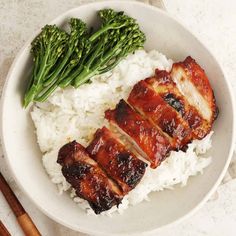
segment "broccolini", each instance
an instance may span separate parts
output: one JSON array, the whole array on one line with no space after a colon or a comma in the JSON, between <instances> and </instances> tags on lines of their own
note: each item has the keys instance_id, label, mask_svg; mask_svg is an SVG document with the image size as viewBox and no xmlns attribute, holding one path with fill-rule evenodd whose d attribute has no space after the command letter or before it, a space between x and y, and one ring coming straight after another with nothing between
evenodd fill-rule
<instances>
[{"instance_id":1,"label":"broccolini","mask_svg":"<svg viewBox=\"0 0 236 236\"><path fill-rule=\"evenodd\" d=\"M89 33L86 25L82 20L73 18L70 21L70 32L69 34L54 25L46 25L32 43L32 47L31 51L34 59L34 65L31 79L25 94L24 101L24 107L26 107L32 102L37 101L41 102L46 100L58 87L64 88L71 85L76 88L85 83L90 81L91 77L108 71L115 67L124 57L138 49L143 47L145 40L145 35L140 29L135 19L124 14L124 12L117 12L112 9L104 9L97 12L101 21L101 25L96 32Z\"/></svg>"}]
</instances>

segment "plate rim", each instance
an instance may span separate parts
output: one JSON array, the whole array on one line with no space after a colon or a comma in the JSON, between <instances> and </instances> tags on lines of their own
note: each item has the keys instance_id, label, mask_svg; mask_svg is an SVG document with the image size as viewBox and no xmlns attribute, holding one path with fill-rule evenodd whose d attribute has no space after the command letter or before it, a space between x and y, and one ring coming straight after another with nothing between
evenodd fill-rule
<instances>
[{"instance_id":1,"label":"plate rim","mask_svg":"<svg viewBox=\"0 0 236 236\"><path fill-rule=\"evenodd\" d=\"M224 77L225 83L229 92L230 102L232 105L233 110L232 111L232 137L230 146L229 153L227 160L220 174L214 184L200 202L186 214L175 220L160 227L143 232L121 233L112 233L112 236L128 236L140 234L151 234L156 233L160 230L170 226L171 225L175 225L181 222L192 215L202 207L205 202L209 199L219 185L225 174L230 163L231 159L233 155L234 145L236 138L236 134L235 130L236 120L235 113L236 115L235 101L231 85L221 65L216 58L209 48L207 48L203 42L188 28L184 25L175 17L166 11L162 9L140 2L128 0L129 1L123 1L115 0L111 2L103 1L88 3L79 6L68 10L59 15L47 24L53 24L60 19L64 17L71 12L91 5L103 6L104 4L119 5L125 8L125 4L132 4L137 5L157 11L162 14L174 21L181 27L186 31L200 43L203 48L207 51L212 59L217 65ZM29 46L31 42L40 31L40 29L33 32L31 36L24 44L20 50L15 57L13 62L11 65L6 77L2 91L0 107L0 135L2 147L4 158L15 182L16 182L19 188L30 200L37 208L47 216L56 222L69 228L73 230L88 234L99 235L108 235L104 232L98 232L89 230L82 227L77 227L68 223L53 215L48 211L40 206L31 196L28 190L24 186L18 179L13 167L10 162L7 152L4 137L4 121L3 112L5 109L6 91L13 71L15 66L21 55Z\"/></svg>"}]
</instances>

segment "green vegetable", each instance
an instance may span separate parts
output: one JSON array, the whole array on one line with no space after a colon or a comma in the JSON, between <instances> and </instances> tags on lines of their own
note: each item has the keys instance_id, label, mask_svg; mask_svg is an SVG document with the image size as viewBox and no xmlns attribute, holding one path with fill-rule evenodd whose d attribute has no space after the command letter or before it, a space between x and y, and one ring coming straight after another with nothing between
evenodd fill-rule
<instances>
[{"instance_id":1,"label":"green vegetable","mask_svg":"<svg viewBox=\"0 0 236 236\"><path fill-rule=\"evenodd\" d=\"M43 85L43 81L50 71L55 65L64 52L66 42L68 39L68 34L60 29L54 25L46 25L42 30L42 31L35 39L31 44L32 48L31 47L31 52L33 56L34 64L33 73L32 78L26 92L24 99L24 107L27 107L30 102L33 101L38 92Z\"/></svg>"},{"instance_id":2,"label":"green vegetable","mask_svg":"<svg viewBox=\"0 0 236 236\"><path fill-rule=\"evenodd\" d=\"M96 41L95 49L90 55L89 60L83 65L83 69L75 79L73 84L76 88L89 80L93 76L99 74L104 73L110 70L116 66L124 57L138 49L142 48L145 41L145 37L144 33L140 30L138 25L134 19L126 15L122 12L116 12L111 9L105 9L98 12L102 22L102 27L90 37L90 41Z\"/></svg>"},{"instance_id":3,"label":"green vegetable","mask_svg":"<svg viewBox=\"0 0 236 236\"><path fill-rule=\"evenodd\" d=\"M38 95L35 100L40 102L45 101L52 92L58 87L60 83L63 79L65 77L78 65L82 57L85 53L86 52L87 32L87 28L85 23L79 19L71 18L70 22L70 26L71 30L69 37L68 42L66 43L64 56L62 57L57 66L52 72L45 80L43 83L43 87Z\"/></svg>"},{"instance_id":4,"label":"green vegetable","mask_svg":"<svg viewBox=\"0 0 236 236\"><path fill-rule=\"evenodd\" d=\"M116 66L124 57L138 49L142 48L145 41L145 36L134 19L126 15L122 12L117 12L111 9L99 10L98 14L102 24L98 30L89 32L84 22L78 19L72 18L70 21L70 35L55 26L45 26L40 33L32 43L32 52L34 59L34 67L31 80L25 95L24 102L25 108L30 102L37 101L41 102L46 100L53 92L58 87L64 88L71 85L77 88L81 85L90 81L92 76L107 72Z\"/></svg>"}]
</instances>

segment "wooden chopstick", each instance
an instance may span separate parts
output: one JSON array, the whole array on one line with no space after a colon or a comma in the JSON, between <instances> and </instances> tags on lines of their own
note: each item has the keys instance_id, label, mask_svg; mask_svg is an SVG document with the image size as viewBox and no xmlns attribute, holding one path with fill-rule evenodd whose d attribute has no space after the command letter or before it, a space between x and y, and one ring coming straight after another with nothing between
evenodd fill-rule
<instances>
[{"instance_id":1,"label":"wooden chopstick","mask_svg":"<svg viewBox=\"0 0 236 236\"><path fill-rule=\"evenodd\" d=\"M25 235L28 236L41 236L40 232L38 230L30 217L24 209L23 207L9 186L4 178L0 172L0 187L1 191L5 198L15 215L17 219L19 224L24 232Z\"/></svg>"},{"instance_id":2,"label":"wooden chopstick","mask_svg":"<svg viewBox=\"0 0 236 236\"><path fill-rule=\"evenodd\" d=\"M11 236L7 229L4 225L0 219L0 235L3 236Z\"/></svg>"}]
</instances>

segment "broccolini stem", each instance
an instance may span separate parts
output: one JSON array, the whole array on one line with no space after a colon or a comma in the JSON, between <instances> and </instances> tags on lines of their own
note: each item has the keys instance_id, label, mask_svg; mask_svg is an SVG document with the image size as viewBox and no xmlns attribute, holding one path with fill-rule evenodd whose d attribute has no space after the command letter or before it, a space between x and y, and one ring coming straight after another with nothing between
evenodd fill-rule
<instances>
[{"instance_id":1,"label":"broccolini stem","mask_svg":"<svg viewBox=\"0 0 236 236\"><path fill-rule=\"evenodd\" d=\"M102 65L106 63L112 58L110 57L114 57L120 53L121 49L118 48L119 44L117 44L113 49L104 55L104 57L97 61L97 62L93 67L88 70L87 68L82 71L74 80L74 86L77 88L84 83L85 83L93 76L97 74L98 74L99 70L101 66Z\"/></svg>"},{"instance_id":2,"label":"broccolini stem","mask_svg":"<svg viewBox=\"0 0 236 236\"><path fill-rule=\"evenodd\" d=\"M63 77L59 85L61 88L65 88L70 85L75 78L80 74L83 68L83 66L80 66L78 70L77 68L76 72L75 70L73 74L68 77L64 76L66 77Z\"/></svg>"},{"instance_id":3,"label":"broccolini stem","mask_svg":"<svg viewBox=\"0 0 236 236\"><path fill-rule=\"evenodd\" d=\"M59 83L57 82L59 81L55 81L54 84L53 84L48 88L46 90L41 96L37 97L36 97L35 101L39 102L43 102L46 101L46 100L51 94L52 93L57 89Z\"/></svg>"},{"instance_id":4,"label":"broccolini stem","mask_svg":"<svg viewBox=\"0 0 236 236\"><path fill-rule=\"evenodd\" d=\"M79 75L79 76L75 78L75 82L76 81L74 85L77 88L81 85L85 83L93 76L97 74L97 71L93 70L94 71L90 70L90 71L83 70Z\"/></svg>"},{"instance_id":5,"label":"broccolini stem","mask_svg":"<svg viewBox=\"0 0 236 236\"><path fill-rule=\"evenodd\" d=\"M23 105L25 109L28 105L29 105L32 100L33 102L36 92L37 88L36 85L33 84L27 92L24 98L24 103Z\"/></svg>"},{"instance_id":6,"label":"broccolini stem","mask_svg":"<svg viewBox=\"0 0 236 236\"><path fill-rule=\"evenodd\" d=\"M102 34L109 30L113 29L117 29L121 28L125 26L125 23L121 24L117 24L113 23L114 24L107 25L103 27L97 31L92 35L91 35L89 39L92 43L95 40Z\"/></svg>"},{"instance_id":7,"label":"broccolini stem","mask_svg":"<svg viewBox=\"0 0 236 236\"><path fill-rule=\"evenodd\" d=\"M37 71L36 73L38 66L38 62L39 58L37 56L34 60L34 63L31 78L30 76L30 80L26 90L26 94L27 93L33 84L34 79L36 76Z\"/></svg>"},{"instance_id":8,"label":"broccolini stem","mask_svg":"<svg viewBox=\"0 0 236 236\"><path fill-rule=\"evenodd\" d=\"M60 64L50 77L44 82L44 86L46 87L54 83L60 73L68 61L73 51L72 51L69 49L65 56Z\"/></svg>"},{"instance_id":9,"label":"broccolini stem","mask_svg":"<svg viewBox=\"0 0 236 236\"><path fill-rule=\"evenodd\" d=\"M43 77L45 71L47 58L48 58L48 53L46 53L43 58L41 66L37 75L34 79L33 85L30 88L27 92L24 99L24 107L27 107L31 101L33 101L38 91L39 85Z\"/></svg>"}]
</instances>

